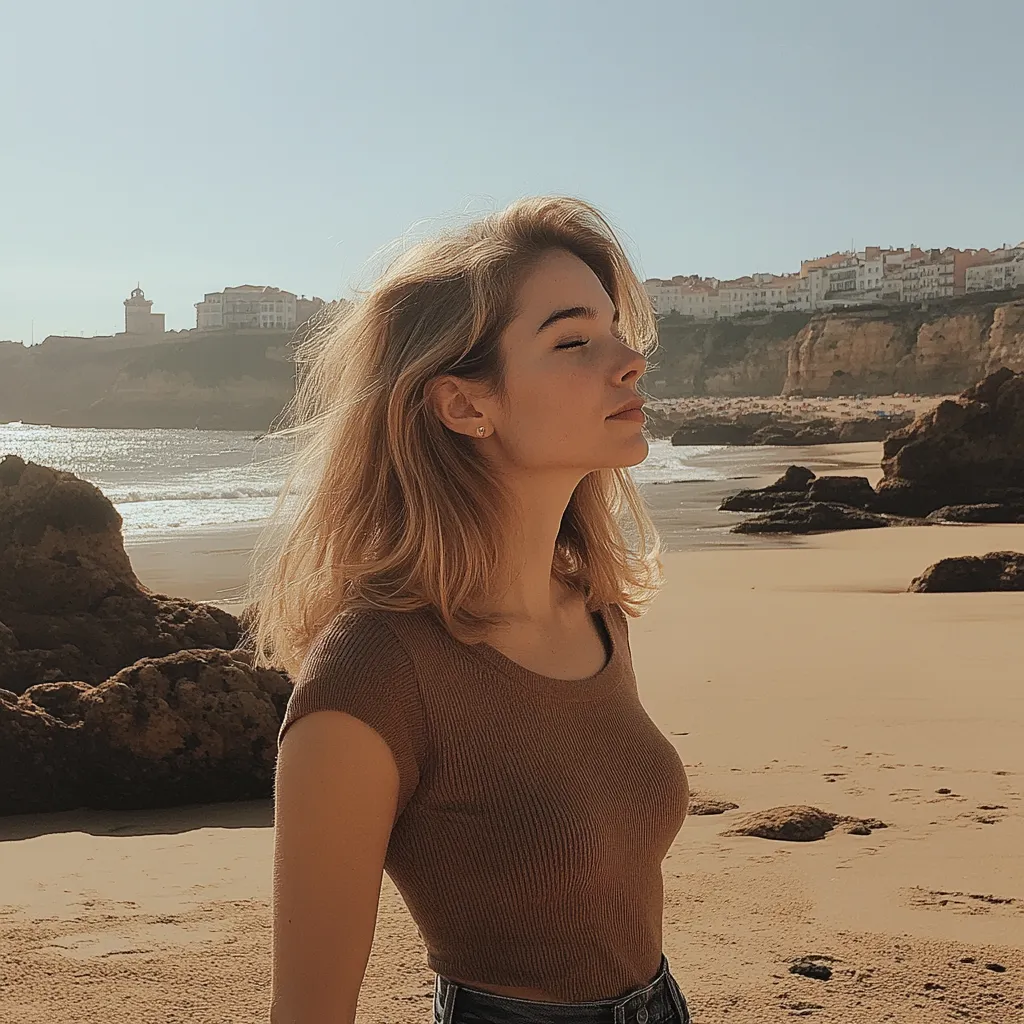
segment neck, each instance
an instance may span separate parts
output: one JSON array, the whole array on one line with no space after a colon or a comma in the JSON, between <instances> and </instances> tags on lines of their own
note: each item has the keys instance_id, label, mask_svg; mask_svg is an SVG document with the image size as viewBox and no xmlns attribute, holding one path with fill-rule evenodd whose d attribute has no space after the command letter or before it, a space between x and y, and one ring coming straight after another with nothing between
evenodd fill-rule
<instances>
[{"instance_id":1,"label":"neck","mask_svg":"<svg viewBox=\"0 0 1024 1024\"><path fill-rule=\"evenodd\" d=\"M512 624L551 624L561 618L567 605L575 596L551 574L556 542L565 510L580 478L569 481L563 476L559 478L521 481L513 489L517 503L516 518L508 534L513 543L511 578L496 585L492 595L491 610Z\"/></svg>"}]
</instances>

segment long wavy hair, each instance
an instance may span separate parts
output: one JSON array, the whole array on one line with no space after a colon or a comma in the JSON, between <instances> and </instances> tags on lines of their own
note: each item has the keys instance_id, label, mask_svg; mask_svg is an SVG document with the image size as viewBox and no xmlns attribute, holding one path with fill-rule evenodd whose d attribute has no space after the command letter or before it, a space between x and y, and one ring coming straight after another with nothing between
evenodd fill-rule
<instances>
[{"instance_id":1,"label":"long wavy hair","mask_svg":"<svg viewBox=\"0 0 1024 1024\"><path fill-rule=\"evenodd\" d=\"M553 249L571 252L592 269L618 310L620 330L628 345L646 355L658 345L655 312L611 225L595 207L576 197L542 196L520 199L500 211L419 242L393 260L369 291L336 306L295 346L296 392L280 416L285 425L266 436L293 439L286 481L252 555L243 623L256 666L279 666L295 674L319 631L343 610L361 608L406 611L430 605L456 639L469 644L483 641L501 620L478 607L492 597L493 581L511 578L510 524L514 498L468 437L447 429L430 405L424 389L433 378L450 374L479 383L506 408L508 399L500 338L516 314L518 289L525 275ZM584 596L588 610L616 601L628 615L639 616L664 582L660 537L627 468L593 470L576 486L561 521L551 570L560 581Z\"/></svg>"}]
</instances>

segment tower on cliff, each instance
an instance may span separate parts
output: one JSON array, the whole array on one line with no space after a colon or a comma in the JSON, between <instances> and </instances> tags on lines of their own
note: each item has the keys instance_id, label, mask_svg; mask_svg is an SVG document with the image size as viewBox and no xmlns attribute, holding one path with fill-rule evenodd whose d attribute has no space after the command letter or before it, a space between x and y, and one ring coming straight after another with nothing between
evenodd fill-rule
<instances>
[{"instance_id":1,"label":"tower on cliff","mask_svg":"<svg viewBox=\"0 0 1024 1024\"><path fill-rule=\"evenodd\" d=\"M125 334L140 334L163 333L165 329L164 322L165 314L152 312L152 300L147 300L141 287L137 284L136 288L132 290L130 297L124 301L125 313Z\"/></svg>"}]
</instances>

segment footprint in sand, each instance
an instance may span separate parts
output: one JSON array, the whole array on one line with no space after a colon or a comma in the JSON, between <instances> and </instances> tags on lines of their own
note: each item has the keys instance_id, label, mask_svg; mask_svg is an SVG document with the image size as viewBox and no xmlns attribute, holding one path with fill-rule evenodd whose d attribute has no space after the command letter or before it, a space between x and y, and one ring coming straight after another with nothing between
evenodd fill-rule
<instances>
[{"instance_id":1,"label":"footprint in sand","mask_svg":"<svg viewBox=\"0 0 1024 1024\"><path fill-rule=\"evenodd\" d=\"M973 894L957 891L928 890L921 887L913 887L906 891L909 905L929 909L946 909L958 914L977 915L995 912L999 913L1024 914L1024 902L1013 897L1001 897L990 894Z\"/></svg>"},{"instance_id":2,"label":"footprint in sand","mask_svg":"<svg viewBox=\"0 0 1024 1024\"><path fill-rule=\"evenodd\" d=\"M998 812L1007 810L1006 805L991 804L979 805L976 811L959 814L958 818L975 822L982 825L990 825L999 824L1006 816Z\"/></svg>"}]
</instances>

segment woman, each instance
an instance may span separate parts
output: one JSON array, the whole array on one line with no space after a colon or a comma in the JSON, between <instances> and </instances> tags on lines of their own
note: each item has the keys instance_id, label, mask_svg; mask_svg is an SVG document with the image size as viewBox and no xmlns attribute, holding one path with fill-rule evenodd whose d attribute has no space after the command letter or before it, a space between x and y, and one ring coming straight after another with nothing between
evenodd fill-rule
<instances>
[{"instance_id":1,"label":"woman","mask_svg":"<svg viewBox=\"0 0 1024 1024\"><path fill-rule=\"evenodd\" d=\"M278 502L285 533L256 547L251 628L260 665L283 665L296 679L280 731L276 780L272 1020L284 1024L352 1021L373 938L383 870L394 880L419 928L435 978L434 1024L510 1021L636 1024L689 1021L686 1005L662 951L662 861L685 816L689 794L682 762L640 705L631 663L626 615L637 615L662 584L658 537L628 470L648 455L637 386L657 337L653 310L612 229L595 208L574 198L538 196L411 248L384 273L373 289L302 343L295 403L296 466ZM305 483L297 513L282 510L295 480Z\"/></svg>"}]
</instances>

